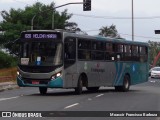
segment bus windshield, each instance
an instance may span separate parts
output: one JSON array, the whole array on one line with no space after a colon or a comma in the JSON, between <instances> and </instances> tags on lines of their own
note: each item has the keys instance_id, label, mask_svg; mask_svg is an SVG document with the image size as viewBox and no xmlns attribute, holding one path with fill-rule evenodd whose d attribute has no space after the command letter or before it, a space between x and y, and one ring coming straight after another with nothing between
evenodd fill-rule
<instances>
[{"instance_id":1,"label":"bus windshield","mask_svg":"<svg viewBox=\"0 0 160 120\"><path fill-rule=\"evenodd\" d=\"M62 64L62 43L60 42L46 41L48 42L41 41L37 41L39 42L31 41L33 42L29 41L31 42L23 42L21 43L21 47L20 64L23 65L32 65L49 66L58 65Z\"/></svg>"}]
</instances>

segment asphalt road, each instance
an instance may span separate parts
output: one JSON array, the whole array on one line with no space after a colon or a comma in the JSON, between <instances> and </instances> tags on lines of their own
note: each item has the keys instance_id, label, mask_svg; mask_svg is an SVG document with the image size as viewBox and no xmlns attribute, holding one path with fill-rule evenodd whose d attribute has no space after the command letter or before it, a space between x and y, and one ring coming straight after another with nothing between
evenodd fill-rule
<instances>
[{"instance_id":1,"label":"asphalt road","mask_svg":"<svg viewBox=\"0 0 160 120\"><path fill-rule=\"evenodd\" d=\"M39 92L38 88L23 88L11 90L7 90L2 92L0 92L0 111L160 111L160 79L149 79L149 81L145 83L137 85L131 86L130 91L128 92L118 92L114 91L114 88L109 87L103 87L97 92L89 92L85 89L82 95L75 95L73 89L49 89L47 95L40 95ZM144 120L160 120L160 118L158 117L47 117L42 119L55 120L90 120ZM31 120L34 118L24 118L23 119ZM77 114L75 113L73 112L73 114ZM80 116L80 112L79 115Z\"/></svg>"}]
</instances>

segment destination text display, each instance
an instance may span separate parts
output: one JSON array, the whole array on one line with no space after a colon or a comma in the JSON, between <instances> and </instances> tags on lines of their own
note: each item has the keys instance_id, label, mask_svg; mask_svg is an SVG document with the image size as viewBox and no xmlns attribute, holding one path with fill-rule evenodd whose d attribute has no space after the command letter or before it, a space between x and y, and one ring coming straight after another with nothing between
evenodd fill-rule
<instances>
[{"instance_id":1,"label":"destination text display","mask_svg":"<svg viewBox=\"0 0 160 120\"><path fill-rule=\"evenodd\" d=\"M25 35L24 33L24 38L29 39L33 38L34 39L56 39L57 38L57 34L52 33L48 34L42 34L44 33L39 34L41 33L36 34L38 33L34 34L30 34L26 33Z\"/></svg>"},{"instance_id":2,"label":"destination text display","mask_svg":"<svg viewBox=\"0 0 160 120\"><path fill-rule=\"evenodd\" d=\"M21 38L24 39L61 39L61 34L56 32L22 32L21 34Z\"/></svg>"}]
</instances>

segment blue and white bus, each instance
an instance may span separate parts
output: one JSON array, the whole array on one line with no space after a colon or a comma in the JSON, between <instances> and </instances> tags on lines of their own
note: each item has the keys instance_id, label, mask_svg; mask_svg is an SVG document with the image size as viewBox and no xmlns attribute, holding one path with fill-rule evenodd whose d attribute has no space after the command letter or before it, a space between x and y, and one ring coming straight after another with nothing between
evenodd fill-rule
<instances>
[{"instance_id":1,"label":"blue and white bus","mask_svg":"<svg viewBox=\"0 0 160 120\"><path fill-rule=\"evenodd\" d=\"M19 61L18 65L17 78L17 82L20 87L38 87L41 94L47 94L47 88L74 88L77 94L81 94L84 86L89 90L94 91L98 90L102 86L110 86L115 87L116 90L121 91L128 91L131 85L142 83L148 81L148 43L128 41L123 39L118 39L96 36L82 35L61 30L33 30L31 31L26 31L22 32L19 40L20 48Z\"/></svg>"}]
</instances>

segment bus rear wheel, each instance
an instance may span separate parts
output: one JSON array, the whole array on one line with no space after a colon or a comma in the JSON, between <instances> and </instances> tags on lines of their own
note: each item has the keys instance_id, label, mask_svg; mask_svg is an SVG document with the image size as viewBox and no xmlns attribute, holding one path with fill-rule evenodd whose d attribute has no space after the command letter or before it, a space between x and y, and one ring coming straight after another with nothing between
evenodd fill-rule
<instances>
[{"instance_id":1,"label":"bus rear wheel","mask_svg":"<svg viewBox=\"0 0 160 120\"><path fill-rule=\"evenodd\" d=\"M47 87L39 87L39 90L40 94L44 95L45 94L47 93Z\"/></svg>"},{"instance_id":2,"label":"bus rear wheel","mask_svg":"<svg viewBox=\"0 0 160 120\"><path fill-rule=\"evenodd\" d=\"M129 91L130 85L130 78L127 74L126 76L125 74L123 82L122 91L125 92Z\"/></svg>"},{"instance_id":3,"label":"bus rear wheel","mask_svg":"<svg viewBox=\"0 0 160 120\"><path fill-rule=\"evenodd\" d=\"M83 86L82 77L83 76L80 76L78 82L77 87L75 89L75 93L79 95L82 93Z\"/></svg>"},{"instance_id":4,"label":"bus rear wheel","mask_svg":"<svg viewBox=\"0 0 160 120\"><path fill-rule=\"evenodd\" d=\"M130 85L130 79L129 75L125 75L123 81L123 85L121 86L115 86L115 90L118 91L126 92L129 91Z\"/></svg>"}]
</instances>

